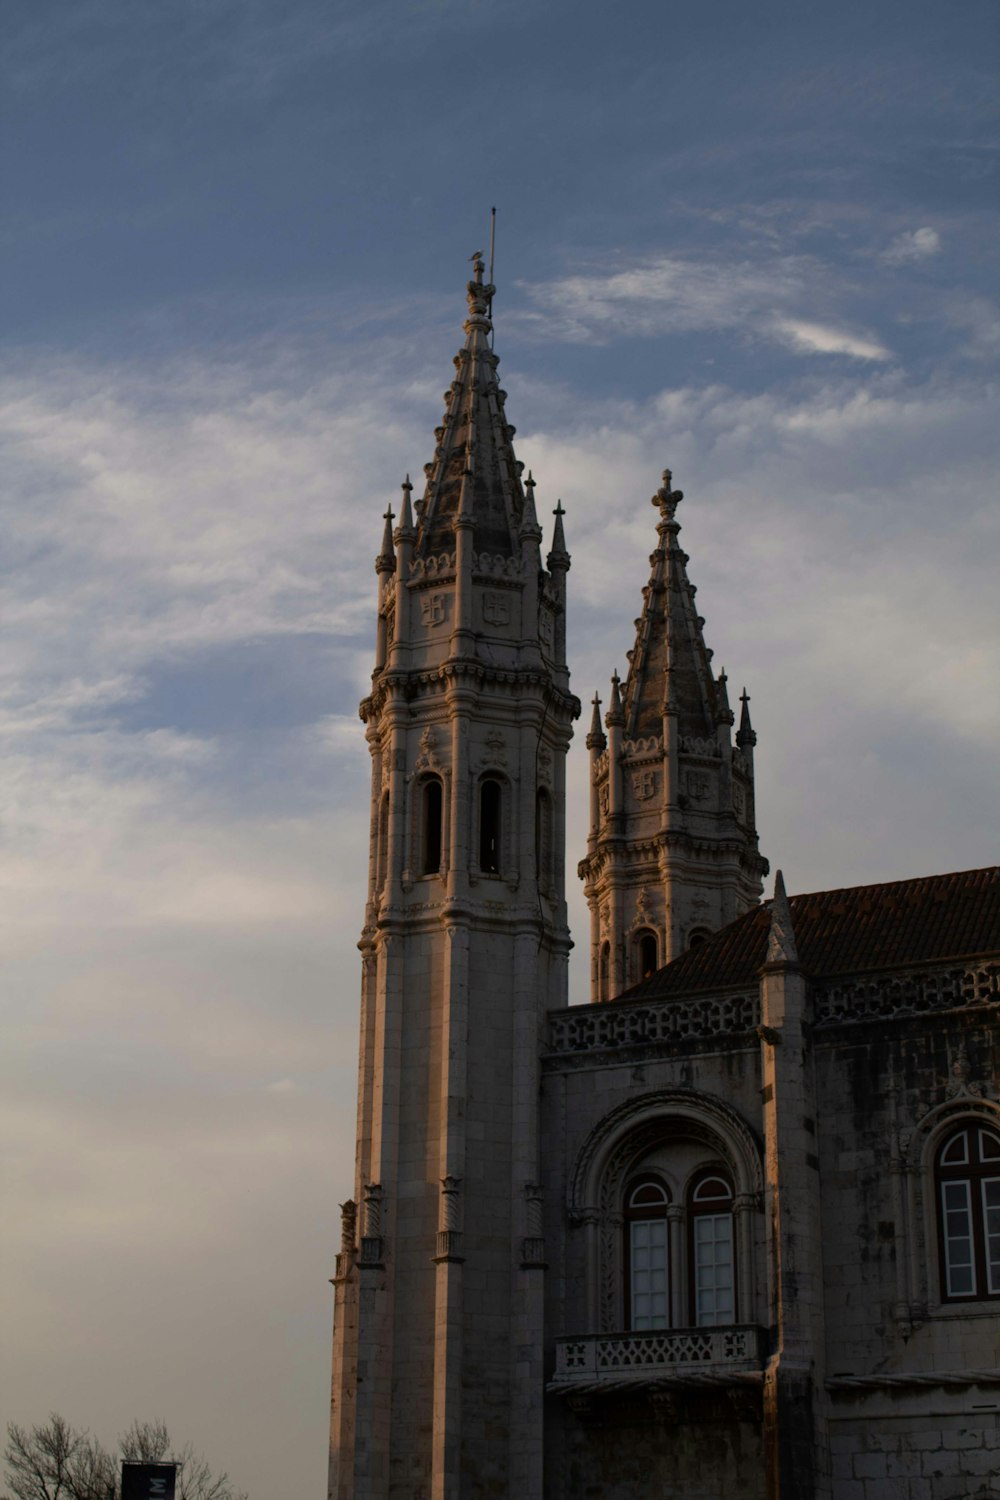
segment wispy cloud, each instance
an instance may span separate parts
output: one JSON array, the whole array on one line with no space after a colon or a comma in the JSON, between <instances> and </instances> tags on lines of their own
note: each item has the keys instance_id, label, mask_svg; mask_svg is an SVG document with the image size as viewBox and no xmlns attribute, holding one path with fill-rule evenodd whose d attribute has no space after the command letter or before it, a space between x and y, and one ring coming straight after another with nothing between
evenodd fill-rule
<instances>
[{"instance_id":1,"label":"wispy cloud","mask_svg":"<svg viewBox=\"0 0 1000 1500\"><path fill-rule=\"evenodd\" d=\"M911 231L904 231L897 235L885 252L883 258L890 264L900 264L910 261L920 261L936 256L942 250L942 241L939 232L932 227L924 226Z\"/></svg>"},{"instance_id":2,"label":"wispy cloud","mask_svg":"<svg viewBox=\"0 0 1000 1500\"><path fill-rule=\"evenodd\" d=\"M622 336L645 337L688 331L730 332L768 339L803 355L832 354L867 360L890 358L881 341L862 330L814 321L806 314L821 287L823 300L829 302L832 273L808 257L771 257L762 261L696 260L664 257L623 269L572 275L526 289L540 311L525 316L525 324L548 336L573 342L602 343Z\"/></svg>"}]
</instances>

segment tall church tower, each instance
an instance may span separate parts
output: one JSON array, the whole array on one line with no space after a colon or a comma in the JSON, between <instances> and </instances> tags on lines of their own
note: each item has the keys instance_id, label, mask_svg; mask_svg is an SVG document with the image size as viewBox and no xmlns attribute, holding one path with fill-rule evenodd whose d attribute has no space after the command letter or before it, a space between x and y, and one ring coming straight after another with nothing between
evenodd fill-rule
<instances>
[{"instance_id":1,"label":"tall church tower","mask_svg":"<svg viewBox=\"0 0 1000 1500\"><path fill-rule=\"evenodd\" d=\"M590 753L591 807L588 852L579 869L591 915L592 1000L611 999L759 901L768 864L759 854L755 820L753 750L756 741L745 692L734 746L726 674L714 675L686 566L689 557L679 547L676 510L683 493L671 488L671 472L664 471L662 488L651 498L659 513L657 540L623 692L616 672L603 728L596 695L587 746Z\"/></svg>"},{"instance_id":2,"label":"tall church tower","mask_svg":"<svg viewBox=\"0 0 1000 1500\"><path fill-rule=\"evenodd\" d=\"M373 762L369 883L364 932L356 1194L345 1206L336 1278L330 1496L342 1500L467 1500L491 1496L541 1500L543 1249L538 1127L540 1035L547 1009L565 1004L569 940L564 893L564 765L579 702L570 694L565 652L566 549L559 505L545 568L531 476L522 482L497 376L490 315L494 291L477 256L468 290L468 318L423 498L412 509L407 481L395 530L387 511L377 573L377 647L371 695L360 706Z\"/></svg>"}]
</instances>

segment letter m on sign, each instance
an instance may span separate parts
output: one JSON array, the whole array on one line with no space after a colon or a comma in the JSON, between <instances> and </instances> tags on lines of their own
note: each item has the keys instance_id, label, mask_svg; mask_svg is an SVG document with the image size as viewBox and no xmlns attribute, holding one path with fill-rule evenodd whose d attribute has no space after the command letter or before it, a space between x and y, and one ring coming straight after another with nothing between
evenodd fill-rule
<instances>
[{"instance_id":1,"label":"letter m on sign","mask_svg":"<svg viewBox=\"0 0 1000 1500\"><path fill-rule=\"evenodd\" d=\"M121 1500L175 1500L176 1464L144 1463L132 1463L124 1462L122 1466Z\"/></svg>"}]
</instances>

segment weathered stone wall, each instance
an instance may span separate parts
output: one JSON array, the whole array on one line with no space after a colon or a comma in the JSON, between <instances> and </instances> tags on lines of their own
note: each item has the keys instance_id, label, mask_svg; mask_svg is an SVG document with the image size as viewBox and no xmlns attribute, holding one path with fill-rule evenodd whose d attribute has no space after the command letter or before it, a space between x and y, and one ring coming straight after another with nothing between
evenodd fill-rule
<instances>
[{"instance_id":1,"label":"weathered stone wall","mask_svg":"<svg viewBox=\"0 0 1000 1500\"><path fill-rule=\"evenodd\" d=\"M831 1439L834 1500L993 1500L1000 1492L1000 1412L977 1409L977 1403L990 1404L991 1391L971 1391L965 1412L947 1412L935 1401L894 1412L884 1400L867 1416L863 1410L834 1423Z\"/></svg>"},{"instance_id":2,"label":"weathered stone wall","mask_svg":"<svg viewBox=\"0 0 1000 1500\"><path fill-rule=\"evenodd\" d=\"M735 1418L724 1402L708 1402L697 1414L672 1411L651 1401L639 1399L609 1403L606 1410L595 1408L593 1417L581 1417L566 1409L554 1413L547 1434L546 1500L676 1500L764 1500L765 1493L760 1424Z\"/></svg>"},{"instance_id":3,"label":"weathered stone wall","mask_svg":"<svg viewBox=\"0 0 1000 1500\"><path fill-rule=\"evenodd\" d=\"M815 1361L822 1376L812 1398L830 1434L829 1477L817 1472L817 1490L839 1500L950 1500L954 1497L1000 1497L1000 1383L988 1373L1000 1368L1000 1322L995 1301L942 1302L932 1165L937 1142L968 1117L1000 1127L994 1079L1000 1075L1000 1042L991 1012L972 1005L937 1014L821 1024L806 1032L814 1064L815 1098L801 1116L787 1116L774 1167L793 1148L819 1165L819 1221L803 1232L815 1234L824 1273L825 1345ZM742 1120L758 1149L763 1133L761 1052L784 1045L768 1030L674 1040L694 1024L688 1015L680 1027L650 1015L630 1034L625 1023L589 1032L564 1019L556 1021L557 1052L543 1066L543 1108L548 1216L547 1329L551 1363L555 1338L600 1334L622 1326L622 1301L612 1311L601 1285L603 1261L622 1224L601 1225L608 1203L581 1200L581 1161L600 1158L602 1123L624 1118L645 1099L663 1098L665 1119L680 1098L707 1099ZM785 1496L785 1488L765 1489L768 1464L758 1425L728 1397L613 1395L597 1381L590 1394L553 1396L546 1431L547 1496L634 1500L641 1496ZM773 1344L773 1241L757 1204L752 1205L752 1287L742 1295L739 1321L762 1324ZM743 1011L706 1008L704 1016ZM644 1127L646 1152L656 1129Z\"/></svg>"}]
</instances>

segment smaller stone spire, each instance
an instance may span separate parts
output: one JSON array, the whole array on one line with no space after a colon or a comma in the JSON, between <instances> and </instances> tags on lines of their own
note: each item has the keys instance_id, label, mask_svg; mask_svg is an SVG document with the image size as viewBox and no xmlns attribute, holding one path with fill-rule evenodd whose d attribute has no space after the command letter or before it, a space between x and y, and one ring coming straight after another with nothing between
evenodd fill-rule
<instances>
[{"instance_id":1,"label":"smaller stone spire","mask_svg":"<svg viewBox=\"0 0 1000 1500\"><path fill-rule=\"evenodd\" d=\"M394 516L390 505L384 515L385 522L380 551L375 560L375 570L377 574L390 573L394 572L396 567L396 559L393 541L393 532L392 523Z\"/></svg>"},{"instance_id":2,"label":"smaller stone spire","mask_svg":"<svg viewBox=\"0 0 1000 1500\"><path fill-rule=\"evenodd\" d=\"M611 693L609 703L609 709L605 717L605 723L608 727L624 725L624 714L622 709L620 693L620 679L616 669L611 677Z\"/></svg>"},{"instance_id":3,"label":"smaller stone spire","mask_svg":"<svg viewBox=\"0 0 1000 1500\"><path fill-rule=\"evenodd\" d=\"M757 737L752 727L749 709L750 698L744 686L742 691L740 701L742 705L740 723L736 736L736 744L741 749L752 748L756 745Z\"/></svg>"},{"instance_id":4,"label":"smaller stone spire","mask_svg":"<svg viewBox=\"0 0 1000 1500\"><path fill-rule=\"evenodd\" d=\"M601 701L596 691L593 700L593 711L590 728L585 744L588 749L604 749L606 745L606 738L603 732L600 710Z\"/></svg>"},{"instance_id":5,"label":"smaller stone spire","mask_svg":"<svg viewBox=\"0 0 1000 1500\"><path fill-rule=\"evenodd\" d=\"M792 919L781 870L776 871L774 895L771 906L771 919L766 960L767 964L791 964L796 966L799 962Z\"/></svg>"},{"instance_id":6,"label":"smaller stone spire","mask_svg":"<svg viewBox=\"0 0 1000 1500\"><path fill-rule=\"evenodd\" d=\"M551 570L553 563L569 565L570 556L566 548L563 519L565 512L560 498L553 512L555 519L553 530L552 550L549 554L548 563Z\"/></svg>"},{"instance_id":7,"label":"smaller stone spire","mask_svg":"<svg viewBox=\"0 0 1000 1500\"><path fill-rule=\"evenodd\" d=\"M542 537L542 530L538 522L534 496L535 483L530 469L523 483L524 493L524 503L519 534L522 539L529 537L540 542Z\"/></svg>"},{"instance_id":8,"label":"smaller stone spire","mask_svg":"<svg viewBox=\"0 0 1000 1500\"><path fill-rule=\"evenodd\" d=\"M403 494L399 522L398 532L405 534L407 538L415 537L411 505L411 493L413 487L408 472L401 487Z\"/></svg>"},{"instance_id":9,"label":"smaller stone spire","mask_svg":"<svg viewBox=\"0 0 1000 1500\"><path fill-rule=\"evenodd\" d=\"M724 667L716 681L716 694L717 722L731 726L735 719L729 703L727 687L728 679Z\"/></svg>"}]
</instances>

